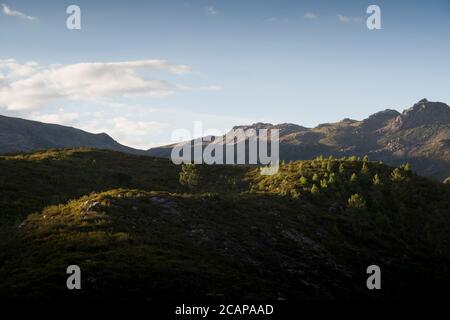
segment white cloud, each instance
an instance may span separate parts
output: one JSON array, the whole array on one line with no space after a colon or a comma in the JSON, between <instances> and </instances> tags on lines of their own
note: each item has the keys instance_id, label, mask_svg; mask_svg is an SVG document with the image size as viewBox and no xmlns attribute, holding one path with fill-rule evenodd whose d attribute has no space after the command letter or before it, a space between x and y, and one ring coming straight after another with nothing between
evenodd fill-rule
<instances>
[{"instance_id":1,"label":"white cloud","mask_svg":"<svg viewBox=\"0 0 450 320\"><path fill-rule=\"evenodd\" d=\"M147 149L155 145L152 140L153 136L161 133L168 125L164 123L153 121L136 121L122 116L121 116L110 119L93 119L80 127L82 129L90 132L97 133L105 132L116 140L123 144L137 148L143 149Z\"/></svg>"},{"instance_id":2,"label":"white cloud","mask_svg":"<svg viewBox=\"0 0 450 320\"><path fill-rule=\"evenodd\" d=\"M63 125L73 125L80 116L78 113L74 112L66 112L63 108L59 108L58 113L48 114L42 114L33 112L30 116L31 119L34 120L46 123L60 124Z\"/></svg>"},{"instance_id":3,"label":"white cloud","mask_svg":"<svg viewBox=\"0 0 450 320\"><path fill-rule=\"evenodd\" d=\"M214 15L218 14L218 12L214 7L210 6L209 7L205 7L204 10L204 12L208 15Z\"/></svg>"},{"instance_id":4,"label":"white cloud","mask_svg":"<svg viewBox=\"0 0 450 320\"><path fill-rule=\"evenodd\" d=\"M318 15L314 13L310 12L306 12L304 15L304 18L312 20L315 19L319 18L318 17Z\"/></svg>"},{"instance_id":5,"label":"white cloud","mask_svg":"<svg viewBox=\"0 0 450 320\"><path fill-rule=\"evenodd\" d=\"M7 59L5 60L0 60L0 71L5 70L10 78L17 78L26 77L30 76L38 71L40 67L39 66L36 62L32 61L22 64L18 63L16 60L12 59Z\"/></svg>"},{"instance_id":6,"label":"white cloud","mask_svg":"<svg viewBox=\"0 0 450 320\"><path fill-rule=\"evenodd\" d=\"M35 20L38 18L31 16L29 16L21 12L14 10L13 10L10 8L5 4L1 4L1 10L4 15L21 18L27 20Z\"/></svg>"},{"instance_id":7,"label":"white cloud","mask_svg":"<svg viewBox=\"0 0 450 320\"><path fill-rule=\"evenodd\" d=\"M117 62L107 62L81 63L65 65L54 65L43 67L34 62L21 64L14 60L0 60L0 69L3 73L0 83L0 106L9 110L26 110L44 106L51 101L59 99L82 100L90 101L103 98L113 97L142 95L149 96L165 96L171 94L178 89L177 85L169 83L163 80L146 78L137 72L140 71L156 69L175 74L182 74L192 71L188 66L172 64L164 60L148 60Z\"/></svg>"},{"instance_id":8,"label":"white cloud","mask_svg":"<svg viewBox=\"0 0 450 320\"><path fill-rule=\"evenodd\" d=\"M217 91L222 90L222 87L218 85L214 85L198 87L195 87L183 85L176 85L177 88L181 90L192 91Z\"/></svg>"},{"instance_id":9,"label":"white cloud","mask_svg":"<svg viewBox=\"0 0 450 320\"><path fill-rule=\"evenodd\" d=\"M352 17L346 16L339 14L337 16L340 22L344 23L353 22L361 22L362 20L362 18L358 17Z\"/></svg>"}]
</instances>

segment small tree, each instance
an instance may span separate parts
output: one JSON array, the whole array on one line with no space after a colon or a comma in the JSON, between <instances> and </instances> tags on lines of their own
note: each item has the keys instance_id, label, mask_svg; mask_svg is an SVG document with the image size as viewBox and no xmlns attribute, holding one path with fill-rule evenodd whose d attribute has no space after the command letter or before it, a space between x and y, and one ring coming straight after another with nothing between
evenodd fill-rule
<instances>
[{"instance_id":1,"label":"small tree","mask_svg":"<svg viewBox=\"0 0 450 320\"><path fill-rule=\"evenodd\" d=\"M339 173L342 174L345 172L345 168L342 162L339 166Z\"/></svg>"},{"instance_id":2,"label":"small tree","mask_svg":"<svg viewBox=\"0 0 450 320\"><path fill-rule=\"evenodd\" d=\"M182 164L182 166L181 170L179 174L179 180L180 184L187 187L192 190L197 190L199 186L200 182L200 176L197 168L194 164L188 163L186 164Z\"/></svg>"},{"instance_id":3,"label":"small tree","mask_svg":"<svg viewBox=\"0 0 450 320\"><path fill-rule=\"evenodd\" d=\"M374 174L376 175L373 178L373 185L381 185L382 183L381 179L378 174Z\"/></svg>"},{"instance_id":4,"label":"small tree","mask_svg":"<svg viewBox=\"0 0 450 320\"><path fill-rule=\"evenodd\" d=\"M311 189L311 193L314 194L318 193L319 191L318 187L315 185L317 184L313 184Z\"/></svg>"},{"instance_id":5,"label":"small tree","mask_svg":"<svg viewBox=\"0 0 450 320\"><path fill-rule=\"evenodd\" d=\"M328 184L332 184L335 183L335 175L336 174L332 173L329 175Z\"/></svg>"},{"instance_id":6,"label":"small tree","mask_svg":"<svg viewBox=\"0 0 450 320\"><path fill-rule=\"evenodd\" d=\"M312 176L312 181L317 182L319 178L317 174L318 173L314 173L313 178Z\"/></svg>"},{"instance_id":7,"label":"small tree","mask_svg":"<svg viewBox=\"0 0 450 320\"><path fill-rule=\"evenodd\" d=\"M409 163L405 163L401 165L401 168L404 170L402 171L409 172L411 171L411 167Z\"/></svg>"},{"instance_id":8,"label":"small tree","mask_svg":"<svg viewBox=\"0 0 450 320\"><path fill-rule=\"evenodd\" d=\"M327 170L328 172L332 172L333 170L333 163L330 159L327 163Z\"/></svg>"},{"instance_id":9,"label":"small tree","mask_svg":"<svg viewBox=\"0 0 450 320\"><path fill-rule=\"evenodd\" d=\"M308 179L305 177L303 176L299 179L300 185L305 186L308 184Z\"/></svg>"},{"instance_id":10,"label":"small tree","mask_svg":"<svg viewBox=\"0 0 450 320\"><path fill-rule=\"evenodd\" d=\"M403 173L399 168L396 168L392 171L391 176L392 181L397 182L402 181L406 178L405 177Z\"/></svg>"},{"instance_id":11,"label":"small tree","mask_svg":"<svg viewBox=\"0 0 450 320\"><path fill-rule=\"evenodd\" d=\"M366 208L366 203L364 199L361 195L357 194L353 194L348 200L348 207L351 208L358 209L362 209Z\"/></svg>"},{"instance_id":12,"label":"small tree","mask_svg":"<svg viewBox=\"0 0 450 320\"><path fill-rule=\"evenodd\" d=\"M367 162L363 162L363 164L361 170L361 174L365 174L363 175L369 174L369 168L367 164Z\"/></svg>"},{"instance_id":13,"label":"small tree","mask_svg":"<svg viewBox=\"0 0 450 320\"><path fill-rule=\"evenodd\" d=\"M357 182L358 178L357 174L355 173L353 173L350 178L350 182L354 183Z\"/></svg>"}]
</instances>

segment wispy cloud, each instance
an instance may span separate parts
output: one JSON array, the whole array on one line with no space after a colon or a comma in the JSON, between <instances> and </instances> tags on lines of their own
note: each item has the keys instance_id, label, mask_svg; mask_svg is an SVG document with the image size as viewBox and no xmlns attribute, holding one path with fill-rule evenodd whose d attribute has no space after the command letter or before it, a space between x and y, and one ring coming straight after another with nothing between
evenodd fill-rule
<instances>
[{"instance_id":1,"label":"wispy cloud","mask_svg":"<svg viewBox=\"0 0 450 320\"><path fill-rule=\"evenodd\" d=\"M152 146L151 141L152 136L160 134L168 128L168 124L162 122L138 120L123 116L118 116L111 118L103 118L91 119L83 124L80 124L80 128L90 132L97 133L106 132L115 139L126 145L132 146L136 148L147 149Z\"/></svg>"},{"instance_id":2,"label":"wispy cloud","mask_svg":"<svg viewBox=\"0 0 450 320\"><path fill-rule=\"evenodd\" d=\"M36 17L27 15L19 11L15 10L12 9L5 4L2 3L1 6L1 10L3 14L9 16L16 17L27 20L37 20L37 18Z\"/></svg>"},{"instance_id":3,"label":"wispy cloud","mask_svg":"<svg viewBox=\"0 0 450 320\"><path fill-rule=\"evenodd\" d=\"M307 19L314 20L312 19L317 19L318 17L318 15L314 13L310 12L306 12L304 15L304 18Z\"/></svg>"},{"instance_id":4,"label":"wispy cloud","mask_svg":"<svg viewBox=\"0 0 450 320\"><path fill-rule=\"evenodd\" d=\"M339 14L337 16L340 22L344 23L355 22L361 22L362 20L362 18L360 17L351 17Z\"/></svg>"},{"instance_id":5,"label":"wispy cloud","mask_svg":"<svg viewBox=\"0 0 450 320\"><path fill-rule=\"evenodd\" d=\"M142 60L136 61L81 63L65 65L41 66L34 62L22 64L12 59L7 60L0 60L0 81L0 106L9 110L26 110L38 108L47 104L52 101L60 99L91 101L104 98L115 97L144 96L165 96L173 93L178 90L177 85L158 79L150 79L141 75L142 71L155 69L164 71L174 74L181 74L190 72L191 68L184 65L176 65L164 60Z\"/></svg>"},{"instance_id":6,"label":"wispy cloud","mask_svg":"<svg viewBox=\"0 0 450 320\"><path fill-rule=\"evenodd\" d=\"M267 18L263 21L268 22L273 22L278 21L278 17L270 17L268 18Z\"/></svg>"},{"instance_id":7,"label":"wispy cloud","mask_svg":"<svg viewBox=\"0 0 450 320\"><path fill-rule=\"evenodd\" d=\"M204 10L204 12L208 15L217 15L218 13L218 12L214 7L210 6L209 7L205 7Z\"/></svg>"},{"instance_id":8,"label":"wispy cloud","mask_svg":"<svg viewBox=\"0 0 450 320\"><path fill-rule=\"evenodd\" d=\"M197 87L182 85L176 85L177 88L181 90L192 91L218 91L223 89L222 86L217 85L213 85Z\"/></svg>"},{"instance_id":9,"label":"wispy cloud","mask_svg":"<svg viewBox=\"0 0 450 320\"><path fill-rule=\"evenodd\" d=\"M36 112L32 112L30 115L30 119L46 123L54 123L64 125L73 125L75 122L80 116L80 114L76 112L66 112L63 108L59 108L57 113L44 114Z\"/></svg>"}]
</instances>

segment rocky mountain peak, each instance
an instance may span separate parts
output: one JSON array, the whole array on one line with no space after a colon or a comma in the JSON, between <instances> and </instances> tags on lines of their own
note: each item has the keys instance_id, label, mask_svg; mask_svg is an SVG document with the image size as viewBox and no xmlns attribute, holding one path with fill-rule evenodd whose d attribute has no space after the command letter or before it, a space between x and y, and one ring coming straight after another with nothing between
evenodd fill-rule
<instances>
[{"instance_id":1,"label":"rocky mountain peak","mask_svg":"<svg viewBox=\"0 0 450 320\"><path fill-rule=\"evenodd\" d=\"M387 125L389 121L393 120L401 114L397 111L392 109L387 109L382 111L381 111L374 114L370 115L367 119L363 120L363 125L366 129L375 130L379 129Z\"/></svg>"},{"instance_id":2,"label":"rocky mountain peak","mask_svg":"<svg viewBox=\"0 0 450 320\"><path fill-rule=\"evenodd\" d=\"M250 129L257 129L255 130L264 129L278 129L280 130L280 134L288 134L288 133L301 131L308 130L308 128L298 125L290 123L273 124L269 123L258 122L251 125L242 125L233 127L233 130L241 129L245 130Z\"/></svg>"},{"instance_id":3,"label":"rocky mountain peak","mask_svg":"<svg viewBox=\"0 0 450 320\"><path fill-rule=\"evenodd\" d=\"M426 125L450 125L450 108L447 104L440 102L431 102L426 99L422 99L411 107L411 108L404 110L402 114L398 116L394 123L394 127L398 129L406 129L419 126Z\"/></svg>"}]
</instances>

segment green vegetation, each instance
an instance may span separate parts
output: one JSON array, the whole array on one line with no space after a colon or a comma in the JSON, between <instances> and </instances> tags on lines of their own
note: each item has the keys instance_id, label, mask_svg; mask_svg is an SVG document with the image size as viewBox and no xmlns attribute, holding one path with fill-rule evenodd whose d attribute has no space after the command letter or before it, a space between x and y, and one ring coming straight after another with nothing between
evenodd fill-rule
<instances>
[{"instance_id":1,"label":"green vegetation","mask_svg":"<svg viewBox=\"0 0 450 320\"><path fill-rule=\"evenodd\" d=\"M198 190L199 185L201 184L200 177L197 167L193 164L182 164L182 168L180 173L179 176L179 181L181 185L186 186L193 191Z\"/></svg>"},{"instance_id":2,"label":"green vegetation","mask_svg":"<svg viewBox=\"0 0 450 320\"><path fill-rule=\"evenodd\" d=\"M193 298L288 298L395 298L409 296L437 296L448 293L450 286L450 185L438 183L415 175L409 166L391 168L380 163L354 157L340 159L320 157L314 160L284 163L277 174L263 177L256 166L239 166L173 165L169 160L128 155L105 150L69 149L0 157L0 298L60 299L77 297L81 299L110 298L122 299ZM367 265L378 263L383 271L383 292L369 292L365 286ZM77 263L82 269L83 291L65 290L66 266Z\"/></svg>"},{"instance_id":3,"label":"green vegetation","mask_svg":"<svg viewBox=\"0 0 450 320\"><path fill-rule=\"evenodd\" d=\"M358 209L362 209L366 208L366 203L363 197L358 194L353 194L348 200L348 207L351 208Z\"/></svg>"}]
</instances>

